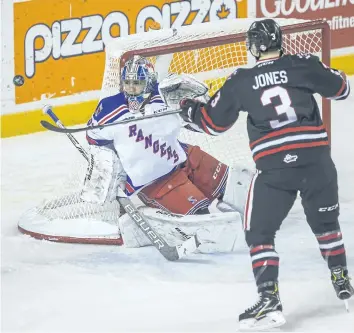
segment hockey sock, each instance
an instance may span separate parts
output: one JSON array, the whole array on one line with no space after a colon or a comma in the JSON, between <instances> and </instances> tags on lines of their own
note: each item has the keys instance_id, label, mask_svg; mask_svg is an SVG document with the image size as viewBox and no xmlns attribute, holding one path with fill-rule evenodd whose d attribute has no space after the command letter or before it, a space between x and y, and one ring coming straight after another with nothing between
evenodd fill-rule
<instances>
[{"instance_id":1,"label":"hockey sock","mask_svg":"<svg viewBox=\"0 0 354 333\"><path fill-rule=\"evenodd\" d=\"M321 234L315 234L318 242L322 257L326 260L330 269L333 267L339 266L346 267L346 255L344 245L342 238L342 234L340 230L335 230L337 231L332 231Z\"/></svg>"},{"instance_id":2,"label":"hockey sock","mask_svg":"<svg viewBox=\"0 0 354 333\"><path fill-rule=\"evenodd\" d=\"M253 272L255 277L259 292L260 292L266 289L270 289L274 288L274 284L276 284L278 280L279 261L279 257L277 253L274 248L274 245L268 244L264 244L250 247L250 252L252 263Z\"/></svg>"}]
</instances>

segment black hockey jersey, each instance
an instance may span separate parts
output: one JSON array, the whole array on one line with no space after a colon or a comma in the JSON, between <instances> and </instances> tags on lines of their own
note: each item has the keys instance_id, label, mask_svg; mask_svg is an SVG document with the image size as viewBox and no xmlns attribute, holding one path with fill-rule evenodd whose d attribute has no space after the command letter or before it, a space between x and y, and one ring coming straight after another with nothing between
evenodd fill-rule
<instances>
[{"instance_id":1,"label":"black hockey jersey","mask_svg":"<svg viewBox=\"0 0 354 333\"><path fill-rule=\"evenodd\" d=\"M316 56L305 54L285 55L279 58L263 60L258 62L253 68L236 70L226 81L221 89L213 95L209 102L196 113L194 121L208 134L217 135L229 129L238 118L240 110L248 112L247 127L252 155L258 169L267 169L308 163L308 159L315 158L315 151L322 152L329 149L327 132L322 122L318 105L313 95L317 93L327 98L334 99L344 99L349 95L350 87L345 74L324 65Z\"/></svg>"}]
</instances>

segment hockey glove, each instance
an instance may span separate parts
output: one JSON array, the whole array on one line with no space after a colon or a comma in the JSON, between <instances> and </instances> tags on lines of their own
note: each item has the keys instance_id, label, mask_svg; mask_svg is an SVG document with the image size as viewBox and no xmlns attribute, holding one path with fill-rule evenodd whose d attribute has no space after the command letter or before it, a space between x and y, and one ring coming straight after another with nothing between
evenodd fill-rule
<instances>
[{"instance_id":1,"label":"hockey glove","mask_svg":"<svg viewBox=\"0 0 354 333\"><path fill-rule=\"evenodd\" d=\"M194 123L195 117L195 115L199 108L203 106L203 103L200 102L196 100L190 99L182 99L180 103L180 109L181 107L182 111L180 114L181 118L186 122L190 123Z\"/></svg>"}]
</instances>

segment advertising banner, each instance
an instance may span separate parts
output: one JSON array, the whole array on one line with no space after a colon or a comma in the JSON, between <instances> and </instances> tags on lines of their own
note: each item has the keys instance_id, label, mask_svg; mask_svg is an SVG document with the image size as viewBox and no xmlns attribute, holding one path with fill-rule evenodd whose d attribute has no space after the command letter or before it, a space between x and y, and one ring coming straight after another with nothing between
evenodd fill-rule
<instances>
[{"instance_id":1,"label":"advertising banner","mask_svg":"<svg viewBox=\"0 0 354 333\"><path fill-rule=\"evenodd\" d=\"M332 49L336 49L354 46L354 0L256 0L256 16L259 17L278 18L282 17L286 18L315 19L326 19L331 28L331 41Z\"/></svg>"},{"instance_id":2,"label":"advertising banner","mask_svg":"<svg viewBox=\"0 0 354 333\"><path fill-rule=\"evenodd\" d=\"M103 75L105 59L104 49L105 45L119 37L161 27L166 28L238 17L247 17L247 0L193 0L185 1L141 0L137 1L113 0L33 0L14 3L14 66L15 104L27 103L40 100L44 98L56 98L100 89Z\"/></svg>"}]
</instances>

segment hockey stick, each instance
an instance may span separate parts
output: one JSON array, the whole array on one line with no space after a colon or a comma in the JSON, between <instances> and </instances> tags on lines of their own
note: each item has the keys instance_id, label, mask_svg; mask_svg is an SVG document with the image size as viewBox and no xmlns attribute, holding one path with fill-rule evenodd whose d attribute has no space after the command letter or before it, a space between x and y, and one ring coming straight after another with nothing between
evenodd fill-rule
<instances>
[{"instance_id":1,"label":"hockey stick","mask_svg":"<svg viewBox=\"0 0 354 333\"><path fill-rule=\"evenodd\" d=\"M135 122L147 119L154 118L176 114L180 113L183 110L179 109L178 110L168 111L136 118L135 117L107 124L99 125L94 125L88 126L72 129L70 129L60 125L57 121L52 118L58 126L55 126L48 122L43 120L40 121L41 125L48 130L60 133L67 133L65 134L74 133L96 129L102 129L106 127L118 125L125 124L132 122Z\"/></svg>"},{"instance_id":2,"label":"hockey stick","mask_svg":"<svg viewBox=\"0 0 354 333\"><path fill-rule=\"evenodd\" d=\"M87 161L89 164L93 163L92 159L91 161L88 154L76 139L74 136L69 133L66 133L68 137L75 147ZM54 113L52 110L52 106L48 105L45 105L43 108L43 113L48 115L56 124L59 128L65 129L65 127L61 121L59 119Z\"/></svg>"},{"instance_id":3,"label":"hockey stick","mask_svg":"<svg viewBox=\"0 0 354 333\"><path fill-rule=\"evenodd\" d=\"M142 231L151 241L152 243L165 258L170 261L175 261L190 253L194 252L199 247L200 243L195 235L177 246L170 246L151 226L145 217L138 210L129 198L125 194L123 190L119 189L118 194L116 198L125 211L132 219ZM59 119L54 113L51 106L47 105L43 108L43 112L49 116L56 123L59 128L65 129L65 127ZM70 140L90 164L90 159L88 154L76 139L70 133L66 133Z\"/></svg>"}]
</instances>

